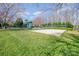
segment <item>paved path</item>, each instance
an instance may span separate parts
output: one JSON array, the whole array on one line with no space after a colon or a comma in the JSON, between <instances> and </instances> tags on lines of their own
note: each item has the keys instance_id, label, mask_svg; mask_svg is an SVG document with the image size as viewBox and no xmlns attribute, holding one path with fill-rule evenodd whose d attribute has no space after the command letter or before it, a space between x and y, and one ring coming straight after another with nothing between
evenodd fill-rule
<instances>
[{"instance_id":1,"label":"paved path","mask_svg":"<svg viewBox=\"0 0 79 59\"><path fill-rule=\"evenodd\" d=\"M59 36L67 30L62 30L50 29L45 29L43 30L31 30L34 32L42 33L52 35Z\"/></svg>"}]
</instances>

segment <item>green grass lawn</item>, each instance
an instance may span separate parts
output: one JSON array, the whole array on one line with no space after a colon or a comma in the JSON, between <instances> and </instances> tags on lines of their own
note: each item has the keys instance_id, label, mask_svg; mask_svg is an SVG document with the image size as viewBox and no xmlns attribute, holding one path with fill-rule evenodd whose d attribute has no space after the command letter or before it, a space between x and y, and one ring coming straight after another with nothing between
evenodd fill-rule
<instances>
[{"instance_id":1,"label":"green grass lawn","mask_svg":"<svg viewBox=\"0 0 79 59\"><path fill-rule=\"evenodd\" d=\"M41 56L39 55L44 56L44 55L46 56L50 55L49 56L53 55L58 56L64 55L65 56L69 56L73 55L73 56L75 55L76 56L78 55L79 57L79 34L78 34L79 32L74 31L72 32L73 31L68 31L63 34L63 35L59 37L48 35L36 33L26 30L0 30L0 55L5 56L26 56L24 55L33 56Z\"/></svg>"}]
</instances>

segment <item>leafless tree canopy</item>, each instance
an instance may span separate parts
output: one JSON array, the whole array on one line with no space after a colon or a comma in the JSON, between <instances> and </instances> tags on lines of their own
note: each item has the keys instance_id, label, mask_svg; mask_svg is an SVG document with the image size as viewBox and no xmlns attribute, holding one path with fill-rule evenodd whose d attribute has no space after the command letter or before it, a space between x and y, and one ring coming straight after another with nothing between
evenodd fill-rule
<instances>
[{"instance_id":1,"label":"leafless tree canopy","mask_svg":"<svg viewBox=\"0 0 79 59\"><path fill-rule=\"evenodd\" d=\"M50 8L46 10L45 10L38 16L39 18L41 14L43 18L44 16L45 18L45 13L49 11L51 11L51 16L47 16L47 20L44 21L48 23L51 22L62 22L60 23L65 22L70 22L74 25L73 29L78 29L79 27L78 28L79 24L79 18L78 20L79 9L78 11L79 8L76 8L77 5L76 4L74 8L71 8L71 7L65 10L63 10L63 7L64 3L59 3L55 5L54 4L55 8Z\"/></svg>"}]
</instances>

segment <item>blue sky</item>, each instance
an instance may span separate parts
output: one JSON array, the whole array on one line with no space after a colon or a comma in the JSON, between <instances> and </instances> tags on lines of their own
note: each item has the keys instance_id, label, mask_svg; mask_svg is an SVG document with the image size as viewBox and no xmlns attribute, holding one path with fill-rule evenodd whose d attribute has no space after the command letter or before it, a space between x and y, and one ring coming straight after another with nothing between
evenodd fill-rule
<instances>
[{"instance_id":1,"label":"blue sky","mask_svg":"<svg viewBox=\"0 0 79 59\"><path fill-rule=\"evenodd\" d=\"M58 4L53 3L55 4L51 3L38 3L40 4L32 3L22 3L24 4L20 4L20 6L24 11L25 15L22 16L23 20L24 19L32 20L44 11L52 9L55 9L55 6ZM63 7L64 9L68 8L72 8L76 5L74 4L64 4ZM49 12L48 11L46 15L50 15L52 13Z\"/></svg>"},{"instance_id":2,"label":"blue sky","mask_svg":"<svg viewBox=\"0 0 79 59\"><path fill-rule=\"evenodd\" d=\"M56 4L33 4L29 3L31 4L28 3L26 4L21 4L21 8L24 9L24 10L26 14L27 15L23 15L23 18L26 19L32 20L41 13L41 12L46 10L50 8L52 8L55 6L51 6Z\"/></svg>"}]
</instances>

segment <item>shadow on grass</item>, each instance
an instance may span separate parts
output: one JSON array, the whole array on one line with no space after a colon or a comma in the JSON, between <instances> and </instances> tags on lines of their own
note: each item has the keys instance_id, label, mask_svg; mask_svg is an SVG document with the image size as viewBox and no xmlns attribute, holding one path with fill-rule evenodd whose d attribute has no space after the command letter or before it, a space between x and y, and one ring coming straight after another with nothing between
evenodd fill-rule
<instances>
[{"instance_id":1,"label":"shadow on grass","mask_svg":"<svg viewBox=\"0 0 79 59\"><path fill-rule=\"evenodd\" d=\"M79 53L77 49L76 51L71 49L73 49L73 47L79 48L79 35L69 34L67 32L67 35L64 35L65 38L73 41L71 42L70 42L62 40L60 40L64 38L58 39L55 41L65 43L66 46L69 52L69 54L68 52L67 54L65 49L61 49L63 54L64 55L75 56L79 55Z\"/></svg>"},{"instance_id":2,"label":"shadow on grass","mask_svg":"<svg viewBox=\"0 0 79 59\"><path fill-rule=\"evenodd\" d=\"M27 29L0 29L0 31L18 31L25 30L29 30Z\"/></svg>"},{"instance_id":3,"label":"shadow on grass","mask_svg":"<svg viewBox=\"0 0 79 59\"><path fill-rule=\"evenodd\" d=\"M47 52L45 52L46 55L51 56L51 55L55 55L55 56L57 55L58 56L58 53L59 53L59 55L63 55L63 56L79 56L79 51L78 51L79 49L78 48L79 48L79 36L77 36L73 34L68 34L63 36L63 37L65 37L66 39L72 40L72 42L65 41L64 39L60 37L58 38L58 37L56 37L54 39L56 41L56 43L58 43L59 45L55 46L54 48L50 49L50 51ZM59 43L62 43L62 44L59 44ZM74 49L74 46L76 49ZM76 50L77 48L78 50ZM59 51L58 50L59 50ZM58 51L58 52L57 51ZM56 53L57 52L57 53Z\"/></svg>"}]
</instances>

